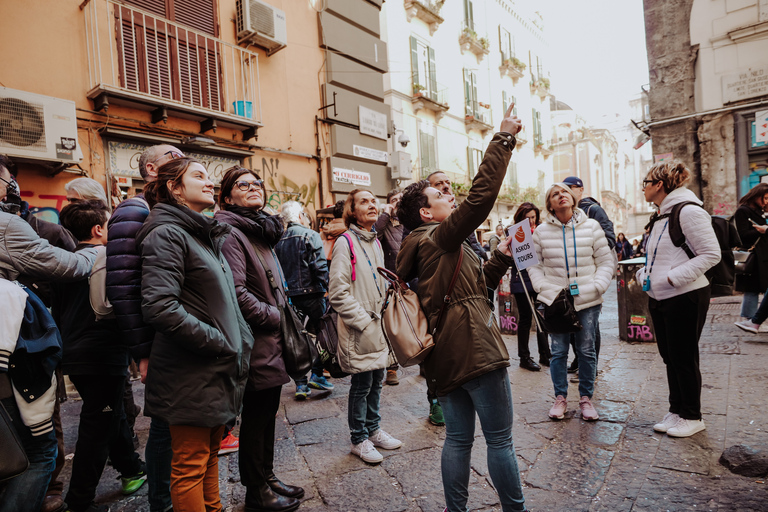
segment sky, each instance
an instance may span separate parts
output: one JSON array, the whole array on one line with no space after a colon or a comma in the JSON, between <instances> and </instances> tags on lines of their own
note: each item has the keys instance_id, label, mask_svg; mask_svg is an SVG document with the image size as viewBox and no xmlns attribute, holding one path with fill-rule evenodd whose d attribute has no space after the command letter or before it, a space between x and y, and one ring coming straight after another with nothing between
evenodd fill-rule
<instances>
[{"instance_id":1,"label":"sky","mask_svg":"<svg viewBox=\"0 0 768 512\"><path fill-rule=\"evenodd\" d=\"M640 87L649 83L642 0L539 0L535 8L543 15L545 35L549 45L549 65L544 65L551 74L551 91L557 98L570 106L592 124L601 124L602 116L627 111L627 101L641 92Z\"/></svg>"}]
</instances>

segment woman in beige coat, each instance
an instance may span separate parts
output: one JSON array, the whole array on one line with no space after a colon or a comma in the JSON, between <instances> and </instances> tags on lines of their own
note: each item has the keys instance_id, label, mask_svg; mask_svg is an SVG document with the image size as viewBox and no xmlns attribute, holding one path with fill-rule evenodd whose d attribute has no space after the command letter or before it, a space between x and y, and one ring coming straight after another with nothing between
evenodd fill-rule
<instances>
[{"instance_id":1,"label":"woman in beige coat","mask_svg":"<svg viewBox=\"0 0 768 512\"><path fill-rule=\"evenodd\" d=\"M352 375L349 395L348 418L352 445L351 452L369 463L380 463L384 458L375 448L392 449L398 448L403 444L378 427L381 419L379 412L382 383L386 367L391 363L388 346L381 329L380 313L386 290L386 282L376 271L377 267L384 267L383 252L372 228L378 217L377 201L374 195L365 190L353 190L346 199L343 218L348 229L335 243L331 261L329 290L330 304L338 314L339 362L342 369Z\"/></svg>"}]
</instances>

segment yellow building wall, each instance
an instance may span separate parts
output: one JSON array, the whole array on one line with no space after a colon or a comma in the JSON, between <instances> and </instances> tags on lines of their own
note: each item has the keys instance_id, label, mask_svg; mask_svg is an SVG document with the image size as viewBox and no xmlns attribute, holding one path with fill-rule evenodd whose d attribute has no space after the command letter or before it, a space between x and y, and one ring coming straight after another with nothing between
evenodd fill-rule
<instances>
[{"instance_id":1,"label":"yellow building wall","mask_svg":"<svg viewBox=\"0 0 768 512\"><path fill-rule=\"evenodd\" d=\"M87 175L106 185L108 155L105 141L99 131L107 127L138 131L146 134L161 133L178 137L201 134L199 122L174 117L170 112L167 123L152 124L150 111L110 104L107 115L93 111L94 105L86 96L95 82L89 76L86 30L86 12L79 8L83 0L26 0L22 2L2 2L0 40L0 86L74 101L77 109L78 143L84 156L79 165ZM286 12L288 46L267 58L265 51L253 46L249 49L258 53L262 127L258 131L258 140L250 139L250 146L244 143L240 131L221 127L201 135L215 139L218 146L249 150L254 156L244 158L243 163L258 172L267 183L267 203L276 208L288 199L300 199L312 210L322 207L317 161L306 157L259 149L264 148L315 156L317 149L315 117L321 105L319 75L324 63L318 40L317 13L309 2L286 0L269 0L270 4ZM65 183L77 176L66 171L51 178L51 170L42 165L19 162L19 182L24 198L33 206L59 209L62 205ZM235 0L217 0L218 12L219 38L236 45ZM90 0L99 7L99 28L105 31L109 22L103 14L105 0ZM323 156L327 155L327 129L320 127ZM329 197L326 184L323 196Z\"/></svg>"}]
</instances>

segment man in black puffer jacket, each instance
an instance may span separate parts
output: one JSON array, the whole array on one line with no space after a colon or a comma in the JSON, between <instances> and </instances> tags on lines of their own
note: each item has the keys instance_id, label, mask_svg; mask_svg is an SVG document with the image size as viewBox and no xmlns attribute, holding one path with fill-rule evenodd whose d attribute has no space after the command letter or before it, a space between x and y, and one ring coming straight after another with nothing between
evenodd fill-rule
<instances>
[{"instance_id":1,"label":"man in black puffer jacket","mask_svg":"<svg viewBox=\"0 0 768 512\"><path fill-rule=\"evenodd\" d=\"M108 225L106 292L115 312L118 326L130 347L133 358L138 362L143 383L146 377L150 352L155 333L153 329L143 321L141 309L141 281L142 275L141 258L136 237L150 212L143 195L139 195L121 203L115 210ZM171 462L172 455L170 433L167 424L153 417L146 448L146 457L148 480L148 497L151 512L161 512L171 508L170 484ZM146 183L154 181L157 175L157 168L170 160L184 156L182 152L170 145L157 145L146 149L139 159L139 172Z\"/></svg>"}]
</instances>

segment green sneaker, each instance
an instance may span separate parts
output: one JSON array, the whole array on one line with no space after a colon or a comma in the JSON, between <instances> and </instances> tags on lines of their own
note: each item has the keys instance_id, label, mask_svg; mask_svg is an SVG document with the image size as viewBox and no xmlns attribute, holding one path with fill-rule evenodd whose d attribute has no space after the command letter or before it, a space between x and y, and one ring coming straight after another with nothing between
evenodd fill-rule
<instances>
[{"instance_id":1,"label":"green sneaker","mask_svg":"<svg viewBox=\"0 0 768 512\"><path fill-rule=\"evenodd\" d=\"M438 401L434 400L430 405L429 421L434 425L439 426L444 426L445 422L442 409Z\"/></svg>"},{"instance_id":2,"label":"green sneaker","mask_svg":"<svg viewBox=\"0 0 768 512\"><path fill-rule=\"evenodd\" d=\"M120 476L122 494L127 495L133 494L140 489L147 480L146 467L144 463L142 463L141 468L138 474L128 477Z\"/></svg>"}]
</instances>

